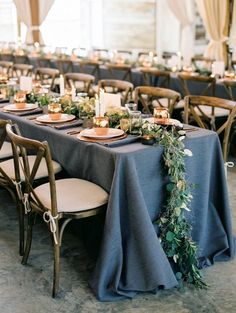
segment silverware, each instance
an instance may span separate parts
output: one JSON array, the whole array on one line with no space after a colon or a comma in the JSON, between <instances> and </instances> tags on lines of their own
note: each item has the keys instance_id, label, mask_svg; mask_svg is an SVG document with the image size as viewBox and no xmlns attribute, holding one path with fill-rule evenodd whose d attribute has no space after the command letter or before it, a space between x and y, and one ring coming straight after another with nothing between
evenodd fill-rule
<instances>
[{"instance_id":1,"label":"silverware","mask_svg":"<svg viewBox=\"0 0 236 313\"><path fill-rule=\"evenodd\" d=\"M78 134L82 131L80 130L75 131L77 130L75 130L73 131L68 131L67 134L72 135Z\"/></svg>"}]
</instances>

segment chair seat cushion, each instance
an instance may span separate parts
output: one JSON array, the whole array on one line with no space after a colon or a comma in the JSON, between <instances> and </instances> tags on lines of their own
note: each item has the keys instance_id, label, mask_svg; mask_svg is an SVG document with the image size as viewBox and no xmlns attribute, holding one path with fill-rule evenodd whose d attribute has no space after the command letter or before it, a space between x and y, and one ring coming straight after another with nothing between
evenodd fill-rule
<instances>
[{"instance_id":1,"label":"chair seat cushion","mask_svg":"<svg viewBox=\"0 0 236 313\"><path fill-rule=\"evenodd\" d=\"M5 141L3 144L3 145L0 151L0 159L8 158L9 157L13 156L11 144L10 143Z\"/></svg>"},{"instance_id":2,"label":"chair seat cushion","mask_svg":"<svg viewBox=\"0 0 236 313\"><path fill-rule=\"evenodd\" d=\"M85 180L74 178L64 179L56 180L57 205L59 213L66 212L78 212L86 210L90 210L106 204L108 200L108 193L104 189L97 185L91 182ZM39 198L46 208L51 209L51 200L50 196L49 183L44 183L46 184L41 185L34 189Z\"/></svg>"},{"instance_id":3,"label":"chair seat cushion","mask_svg":"<svg viewBox=\"0 0 236 313\"><path fill-rule=\"evenodd\" d=\"M0 163L1 168L4 170L4 171L10 178L15 179L14 164L13 158ZM38 179L43 178L48 176L48 174L45 160L43 159L36 174L35 179ZM61 166L58 162L54 161L51 162L53 162L53 166L54 172L55 174L61 171ZM35 157L34 155L30 155L29 157L28 155L29 164L30 168L32 168L35 161ZM23 182L24 180L24 175L22 170L20 166L21 174L21 178Z\"/></svg>"}]
</instances>

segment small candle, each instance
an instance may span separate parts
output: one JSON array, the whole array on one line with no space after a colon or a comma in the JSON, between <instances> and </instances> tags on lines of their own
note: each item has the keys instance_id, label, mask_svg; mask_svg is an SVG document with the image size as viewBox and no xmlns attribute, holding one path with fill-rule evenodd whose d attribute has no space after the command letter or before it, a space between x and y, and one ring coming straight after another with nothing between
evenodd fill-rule
<instances>
[{"instance_id":1,"label":"small candle","mask_svg":"<svg viewBox=\"0 0 236 313\"><path fill-rule=\"evenodd\" d=\"M100 116L104 116L105 112L105 108L104 97L104 93L105 93L103 89L100 89L99 95L100 109Z\"/></svg>"},{"instance_id":2,"label":"small candle","mask_svg":"<svg viewBox=\"0 0 236 313\"><path fill-rule=\"evenodd\" d=\"M65 93L65 88L64 79L63 75L60 75L60 80L59 78L60 84L60 96L63 96Z\"/></svg>"},{"instance_id":3,"label":"small candle","mask_svg":"<svg viewBox=\"0 0 236 313\"><path fill-rule=\"evenodd\" d=\"M145 145L153 145L155 142L155 138L151 135L143 135L141 138L141 143Z\"/></svg>"},{"instance_id":4,"label":"small candle","mask_svg":"<svg viewBox=\"0 0 236 313\"><path fill-rule=\"evenodd\" d=\"M77 100L76 99L76 90L74 86L72 86L71 91L72 102L73 101Z\"/></svg>"},{"instance_id":5,"label":"small candle","mask_svg":"<svg viewBox=\"0 0 236 313\"><path fill-rule=\"evenodd\" d=\"M100 116L100 104L97 93L95 96L95 116L98 117Z\"/></svg>"}]
</instances>

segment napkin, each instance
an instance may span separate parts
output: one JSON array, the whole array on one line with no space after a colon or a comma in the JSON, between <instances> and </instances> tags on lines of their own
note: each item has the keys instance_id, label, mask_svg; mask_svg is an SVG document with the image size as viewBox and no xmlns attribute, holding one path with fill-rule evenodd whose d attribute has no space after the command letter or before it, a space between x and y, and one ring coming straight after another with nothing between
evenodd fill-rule
<instances>
[{"instance_id":1,"label":"napkin","mask_svg":"<svg viewBox=\"0 0 236 313\"><path fill-rule=\"evenodd\" d=\"M84 123L83 122L82 120L75 120L61 124L57 124L53 126L55 127L53 128L61 130L70 128L78 126L80 126Z\"/></svg>"},{"instance_id":2,"label":"napkin","mask_svg":"<svg viewBox=\"0 0 236 313\"><path fill-rule=\"evenodd\" d=\"M140 140L140 136L138 135L128 135L126 138L118 140L116 140L109 142L98 142L98 144L100 144L104 146L111 147L116 147L128 144L139 141Z\"/></svg>"}]
</instances>

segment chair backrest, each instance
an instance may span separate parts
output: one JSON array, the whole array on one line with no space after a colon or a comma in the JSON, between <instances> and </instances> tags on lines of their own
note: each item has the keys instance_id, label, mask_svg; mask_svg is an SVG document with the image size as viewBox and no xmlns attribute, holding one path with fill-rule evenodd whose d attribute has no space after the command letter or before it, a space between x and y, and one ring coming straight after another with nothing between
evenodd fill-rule
<instances>
[{"instance_id":1,"label":"chair backrest","mask_svg":"<svg viewBox=\"0 0 236 313\"><path fill-rule=\"evenodd\" d=\"M56 65L59 70L61 74L64 74L73 72L73 64L72 60L68 59L59 59L56 61Z\"/></svg>"},{"instance_id":2,"label":"chair backrest","mask_svg":"<svg viewBox=\"0 0 236 313\"><path fill-rule=\"evenodd\" d=\"M156 100L159 106L163 108L163 103L160 99L167 99L167 104L170 116L172 115L175 106L182 96L177 92L176 91L165 88L156 87L144 86L139 86L135 88L135 100L134 100L137 105L140 103L141 104L143 109L143 113L152 113L152 104L153 100Z\"/></svg>"},{"instance_id":3,"label":"chair backrest","mask_svg":"<svg viewBox=\"0 0 236 313\"><path fill-rule=\"evenodd\" d=\"M36 80L40 80L41 84L50 84L50 90L53 90L55 80L59 75L60 73L58 69L46 68L37 68L35 72L35 76Z\"/></svg>"},{"instance_id":4,"label":"chair backrest","mask_svg":"<svg viewBox=\"0 0 236 313\"><path fill-rule=\"evenodd\" d=\"M191 58L192 65L193 65L195 69L199 69L204 68L211 70L212 66L212 63L216 60L202 56L195 56Z\"/></svg>"},{"instance_id":5,"label":"chair backrest","mask_svg":"<svg viewBox=\"0 0 236 313\"><path fill-rule=\"evenodd\" d=\"M196 122L199 127L203 128L212 129L212 125L214 122L214 129L218 135L221 135L222 141L222 148L224 160L227 161L228 151L228 145L230 132L233 121L234 122L236 115L236 102L229 100L220 98L205 96L186 96L184 99L185 101L184 122L188 124L189 123ZM216 117L216 113L219 109L224 111L226 114L223 121L216 123L215 119Z\"/></svg>"},{"instance_id":6,"label":"chair backrest","mask_svg":"<svg viewBox=\"0 0 236 313\"><path fill-rule=\"evenodd\" d=\"M17 125L13 126L7 123L6 128L6 132L12 143L14 160L15 172L15 178L17 183L21 182L21 177L20 173L23 173L25 186L24 190L24 194L28 194L29 199L31 202L31 204L35 202L40 209L42 210L41 213L46 210L42 203L33 189L35 177L40 166L42 162L46 162L46 165L50 187L51 201L51 212L53 216L57 215L56 187L52 160L51 156L50 149L46 141L42 142L35 140L29 139L20 135ZM36 156L33 165L29 167L29 163L28 156L33 153Z\"/></svg>"},{"instance_id":7,"label":"chair backrest","mask_svg":"<svg viewBox=\"0 0 236 313\"><path fill-rule=\"evenodd\" d=\"M225 87L230 100L236 101L236 81L234 80L224 80L223 83Z\"/></svg>"},{"instance_id":8,"label":"chair backrest","mask_svg":"<svg viewBox=\"0 0 236 313\"><path fill-rule=\"evenodd\" d=\"M105 90L105 92L120 93L121 95L121 101L122 105L123 105L132 99L132 92L134 88L133 84L127 81L118 80L112 79L102 79L104 80L99 80L98 85L99 90L101 88Z\"/></svg>"},{"instance_id":9,"label":"chair backrest","mask_svg":"<svg viewBox=\"0 0 236 313\"><path fill-rule=\"evenodd\" d=\"M14 62L14 55L11 53L2 53L1 56L1 60L4 61Z\"/></svg>"},{"instance_id":10,"label":"chair backrest","mask_svg":"<svg viewBox=\"0 0 236 313\"><path fill-rule=\"evenodd\" d=\"M0 71L8 75L10 74L11 70L12 70L13 62L9 61L0 61Z\"/></svg>"},{"instance_id":11,"label":"chair backrest","mask_svg":"<svg viewBox=\"0 0 236 313\"><path fill-rule=\"evenodd\" d=\"M196 76L189 74L178 74L178 76L182 88L183 96L192 95L215 96L215 87L216 81L215 77L207 76L201 76L196 75Z\"/></svg>"},{"instance_id":12,"label":"chair backrest","mask_svg":"<svg viewBox=\"0 0 236 313\"><path fill-rule=\"evenodd\" d=\"M79 63L80 67L80 71L83 73L85 73L85 72L95 76L99 81L100 77L100 63L98 61L90 60L81 60Z\"/></svg>"},{"instance_id":13,"label":"chair backrest","mask_svg":"<svg viewBox=\"0 0 236 313\"><path fill-rule=\"evenodd\" d=\"M66 73L65 75L66 85L67 83L70 87L74 86L77 89L82 92L85 92L89 94L90 92L91 87L95 80L95 78L93 75L82 73ZM77 88L76 82L81 83L82 83L82 86L79 86L79 88Z\"/></svg>"},{"instance_id":14,"label":"chair backrest","mask_svg":"<svg viewBox=\"0 0 236 313\"><path fill-rule=\"evenodd\" d=\"M115 79L124 80L132 82L132 76L131 69L131 65L125 64L119 64L107 63L106 66L108 69L112 79Z\"/></svg>"},{"instance_id":15,"label":"chair backrest","mask_svg":"<svg viewBox=\"0 0 236 313\"><path fill-rule=\"evenodd\" d=\"M165 88L169 88L170 84L170 71L164 71L146 67L141 67L140 70L143 74L144 82L145 85L150 86L156 86Z\"/></svg>"},{"instance_id":16,"label":"chair backrest","mask_svg":"<svg viewBox=\"0 0 236 313\"><path fill-rule=\"evenodd\" d=\"M48 68L52 67L51 66L51 60L50 58L42 57L37 57L35 58L36 68L38 67L39 68L43 67Z\"/></svg>"},{"instance_id":17,"label":"chair backrest","mask_svg":"<svg viewBox=\"0 0 236 313\"><path fill-rule=\"evenodd\" d=\"M6 139L7 134L6 133L6 125L11 122L8 120L0 119L0 151L2 147L4 142Z\"/></svg>"},{"instance_id":18,"label":"chair backrest","mask_svg":"<svg viewBox=\"0 0 236 313\"><path fill-rule=\"evenodd\" d=\"M27 64L31 63L29 61L29 59L27 55L23 55L15 54L14 57L14 63L17 64Z\"/></svg>"},{"instance_id":19,"label":"chair backrest","mask_svg":"<svg viewBox=\"0 0 236 313\"><path fill-rule=\"evenodd\" d=\"M22 76L32 76L33 70L33 66L28 64L24 64L16 63L18 64L14 64L12 69L12 73L13 77L18 78L18 79Z\"/></svg>"}]
</instances>

